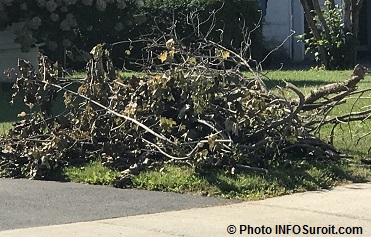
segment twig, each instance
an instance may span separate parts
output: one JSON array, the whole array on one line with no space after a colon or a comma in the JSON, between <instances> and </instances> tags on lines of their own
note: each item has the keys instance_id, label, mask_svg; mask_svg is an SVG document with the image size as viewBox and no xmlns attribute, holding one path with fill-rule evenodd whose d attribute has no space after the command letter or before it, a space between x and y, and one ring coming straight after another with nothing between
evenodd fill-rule
<instances>
[{"instance_id":1,"label":"twig","mask_svg":"<svg viewBox=\"0 0 371 237\"><path fill-rule=\"evenodd\" d=\"M286 117L271 124L267 127L261 129L253 133L255 135L263 133L266 131L267 131L272 128L275 128L281 125L289 122L299 113L301 109L304 104L304 96L300 90L295 86L292 84L288 82L286 82L286 88L288 88L290 89L298 95L299 99L299 103L294 111L291 113Z\"/></svg>"},{"instance_id":2,"label":"twig","mask_svg":"<svg viewBox=\"0 0 371 237\"><path fill-rule=\"evenodd\" d=\"M273 49L265 56L261 62L259 62L259 68L262 68L262 63L264 63L271 54L276 51L280 49L287 41L289 39L296 33L295 31L291 30L291 33L280 43L282 44L280 44Z\"/></svg>"},{"instance_id":3,"label":"twig","mask_svg":"<svg viewBox=\"0 0 371 237\"><path fill-rule=\"evenodd\" d=\"M200 146L196 145L192 150L192 151L185 156L183 157L176 157L169 154L162 150L160 147L153 143L143 138L141 139L144 141L152 146L153 146L162 154L171 159L178 160L185 160L190 158L197 149Z\"/></svg>"},{"instance_id":4,"label":"twig","mask_svg":"<svg viewBox=\"0 0 371 237\"><path fill-rule=\"evenodd\" d=\"M213 130L214 131L218 133L216 134L221 134L222 136L222 137L226 139L228 137L224 135L223 132L217 129L212 125L206 121L205 120L197 119L197 123L198 122L207 126Z\"/></svg>"},{"instance_id":5,"label":"twig","mask_svg":"<svg viewBox=\"0 0 371 237\"><path fill-rule=\"evenodd\" d=\"M84 95L75 92L65 88L53 83L50 83L46 81L39 81L41 82L48 85L58 88L66 92L80 97L92 103L105 110L111 114L129 121L137 125L153 135L158 138L165 141L175 145L175 143L169 139L157 133L145 125L134 119L128 116L123 115L107 107L96 101L89 98Z\"/></svg>"},{"instance_id":6,"label":"twig","mask_svg":"<svg viewBox=\"0 0 371 237\"><path fill-rule=\"evenodd\" d=\"M259 149L263 146L275 139L269 137L267 137L254 144L250 145L245 145L237 144L237 148L253 151L255 151Z\"/></svg>"},{"instance_id":7,"label":"twig","mask_svg":"<svg viewBox=\"0 0 371 237\"><path fill-rule=\"evenodd\" d=\"M248 68L250 72L254 75L254 77L259 83L262 87L262 90L266 92L269 90L261 78L257 73L256 71L252 69L247 60L232 50L228 49L225 47L210 40L205 39L204 41L214 46L231 54L241 62L244 66Z\"/></svg>"}]
</instances>

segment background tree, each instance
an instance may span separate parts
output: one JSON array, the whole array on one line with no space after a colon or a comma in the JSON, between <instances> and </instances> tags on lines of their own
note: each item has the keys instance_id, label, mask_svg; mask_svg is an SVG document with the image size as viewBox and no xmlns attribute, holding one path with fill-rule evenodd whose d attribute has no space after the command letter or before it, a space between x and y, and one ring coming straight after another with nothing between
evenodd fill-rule
<instances>
[{"instance_id":1,"label":"background tree","mask_svg":"<svg viewBox=\"0 0 371 237\"><path fill-rule=\"evenodd\" d=\"M32 46L37 43L43 43L42 50L46 53L55 61L59 61L59 66L63 63L66 50L70 53L66 54L74 61L84 61L89 54L87 53L95 44L104 42L111 43L123 38L125 34L128 35L134 29L133 25L140 24L144 21L140 17L140 9L144 4L142 0L37 0L33 1L21 0L0 0L0 29L17 22L23 22L24 26L17 32L17 37L16 41L21 44L23 51L29 51Z\"/></svg>"},{"instance_id":2,"label":"background tree","mask_svg":"<svg viewBox=\"0 0 371 237\"><path fill-rule=\"evenodd\" d=\"M304 10L306 19L311 32L309 36L304 36L309 51L313 52L318 62L319 61L326 69L348 69L354 67L357 59L357 41L359 29L359 19L360 11L362 6L363 0L341 0L341 6L337 5L335 0L325 0L323 6L320 5L319 0L300 0Z\"/></svg>"},{"instance_id":3,"label":"background tree","mask_svg":"<svg viewBox=\"0 0 371 237\"><path fill-rule=\"evenodd\" d=\"M165 33L177 25L179 37L186 43L191 42L194 31L191 23L184 17L192 12L202 22L199 31L209 35L212 40L232 49L238 49L247 37L235 33L244 28L250 30L255 28L259 24L260 14L256 0L129 0L37 0L33 1L21 0L0 0L0 29L17 22L24 22L25 26L18 33L17 41L21 44L24 51L28 51L36 43L42 44L41 50L54 61L59 61L59 67L64 60L65 52L67 52L67 60L74 69L79 69L83 68L89 55L88 53L96 44L104 42L108 44L116 43L112 55L115 65L120 68L123 64L130 69L136 69L142 66L137 60L147 57L144 49L148 44L142 39L147 38L157 39L167 37ZM250 35L255 46L250 50L257 54L262 52L261 33L257 30ZM214 21L209 21L212 12L216 12ZM207 31L213 29L211 33Z\"/></svg>"}]
</instances>

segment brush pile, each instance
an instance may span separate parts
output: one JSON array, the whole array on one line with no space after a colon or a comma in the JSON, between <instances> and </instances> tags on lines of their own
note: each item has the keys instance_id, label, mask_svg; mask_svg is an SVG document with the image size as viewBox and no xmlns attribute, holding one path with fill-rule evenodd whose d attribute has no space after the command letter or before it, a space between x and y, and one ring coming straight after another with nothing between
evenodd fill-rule
<instances>
[{"instance_id":1,"label":"brush pile","mask_svg":"<svg viewBox=\"0 0 371 237\"><path fill-rule=\"evenodd\" d=\"M298 99L287 99L272 92L264 84L259 73L252 70L250 74L241 73L237 67L227 70L223 68L224 61L228 60L243 64L250 69L249 63L223 47L208 42L207 49L213 52L212 56L206 57L201 47L191 51L173 41L168 41L164 50L156 57L162 63L167 63L168 69L160 73L133 76L128 79L121 78L115 70L110 59L110 50L99 44L91 52L91 58L86 67L86 76L83 80L63 79L59 78L45 56L41 56L38 71L26 61L20 59L18 64L19 74L14 86L14 97L22 91L25 104L29 106L32 112L19 114L25 119L16 123L8 134L3 136L0 141L0 177L26 177L36 179L47 178L57 167L72 165L99 158L104 165L122 171L123 177L154 167L159 167L169 162L187 163L201 172L215 166L232 173L244 170L264 171L272 165L288 162L292 163L304 159L328 161L337 161L341 156L333 146L313 136L311 132L323 124L335 123L339 120L327 119L328 111L356 90L356 85L364 76L365 72L363 66L357 66L351 78L344 82L328 85L311 92L307 97L294 85L286 82L286 90L291 90ZM62 93L64 100L62 112L55 113L53 107L63 105L55 101Z\"/></svg>"}]
</instances>

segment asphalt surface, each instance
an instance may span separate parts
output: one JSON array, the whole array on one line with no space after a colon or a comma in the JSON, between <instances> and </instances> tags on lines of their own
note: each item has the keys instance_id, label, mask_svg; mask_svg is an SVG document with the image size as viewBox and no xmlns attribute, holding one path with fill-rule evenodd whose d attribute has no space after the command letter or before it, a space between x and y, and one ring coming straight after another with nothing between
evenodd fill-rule
<instances>
[{"instance_id":1,"label":"asphalt surface","mask_svg":"<svg viewBox=\"0 0 371 237\"><path fill-rule=\"evenodd\" d=\"M13 179L0 179L0 231L13 229L71 223L106 219L172 211L227 204L237 201L190 195L160 192L155 192L140 190L119 189L105 186L99 186L71 183L63 183L44 181Z\"/></svg>"},{"instance_id":2,"label":"asphalt surface","mask_svg":"<svg viewBox=\"0 0 371 237\"><path fill-rule=\"evenodd\" d=\"M335 189L300 193L251 202L245 202L199 208L122 217L120 218L35 227L0 231L0 237L65 237L69 236L80 237L130 237L134 236L157 237L190 237L211 236L215 237L238 236L298 237L337 236L351 237L356 236L371 237L371 183L354 184L333 188ZM153 193L151 198L155 199L160 193ZM185 199L193 198L185 195ZM305 233L310 229L313 233ZM22 211L22 207L16 210ZM180 195L175 197L182 198Z\"/></svg>"}]
</instances>

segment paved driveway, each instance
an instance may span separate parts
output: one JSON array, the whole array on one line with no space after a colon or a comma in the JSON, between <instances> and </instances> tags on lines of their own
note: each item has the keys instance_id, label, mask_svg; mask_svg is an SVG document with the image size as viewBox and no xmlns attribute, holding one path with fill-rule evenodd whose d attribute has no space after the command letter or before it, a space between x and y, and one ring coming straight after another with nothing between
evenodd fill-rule
<instances>
[{"instance_id":1,"label":"paved driveway","mask_svg":"<svg viewBox=\"0 0 371 237\"><path fill-rule=\"evenodd\" d=\"M225 204L235 202L235 201L205 197L161 192L155 192L139 190L128 190L102 186L97 186L80 184L16 179L0 179L0 231L10 229L70 223L76 222L97 220L146 214L210 206Z\"/></svg>"}]
</instances>

